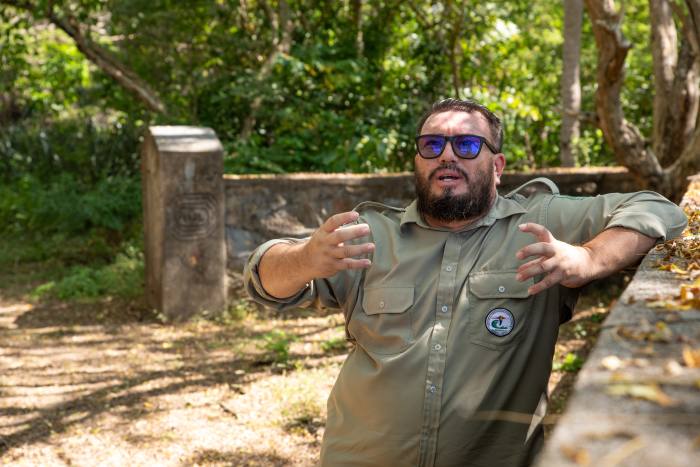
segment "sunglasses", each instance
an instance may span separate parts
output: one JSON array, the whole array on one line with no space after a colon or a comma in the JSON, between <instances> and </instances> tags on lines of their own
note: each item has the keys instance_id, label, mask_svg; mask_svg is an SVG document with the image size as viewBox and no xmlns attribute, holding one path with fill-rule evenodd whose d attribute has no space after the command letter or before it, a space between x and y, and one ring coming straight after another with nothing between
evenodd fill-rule
<instances>
[{"instance_id":1,"label":"sunglasses","mask_svg":"<svg viewBox=\"0 0 700 467\"><path fill-rule=\"evenodd\" d=\"M420 156L427 159L433 159L438 157L443 153L448 141L450 142L454 153L459 157L465 159L475 159L479 154L484 143L492 153L496 154L499 152L482 136L466 134L449 136L436 134L424 134L416 137L416 146Z\"/></svg>"}]
</instances>

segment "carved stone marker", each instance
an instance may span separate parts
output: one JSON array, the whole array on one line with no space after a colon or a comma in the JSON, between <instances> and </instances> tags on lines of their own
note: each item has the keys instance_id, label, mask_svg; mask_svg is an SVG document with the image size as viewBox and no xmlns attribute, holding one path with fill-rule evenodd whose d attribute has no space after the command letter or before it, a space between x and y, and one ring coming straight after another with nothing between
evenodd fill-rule
<instances>
[{"instance_id":1,"label":"carved stone marker","mask_svg":"<svg viewBox=\"0 0 700 467\"><path fill-rule=\"evenodd\" d=\"M213 130L207 128L183 126L154 126L149 128L142 146L142 177L145 237L146 295L149 305L163 313L171 321L183 321L202 310L217 311L226 307L226 257L224 227L223 149Z\"/></svg>"}]
</instances>

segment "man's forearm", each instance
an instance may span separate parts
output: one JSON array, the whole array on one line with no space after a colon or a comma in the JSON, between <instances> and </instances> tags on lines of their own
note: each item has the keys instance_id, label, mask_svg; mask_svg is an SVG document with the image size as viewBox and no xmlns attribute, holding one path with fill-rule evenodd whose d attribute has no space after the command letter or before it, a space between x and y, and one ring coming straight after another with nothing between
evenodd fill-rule
<instances>
[{"instance_id":1,"label":"man's forearm","mask_svg":"<svg viewBox=\"0 0 700 467\"><path fill-rule=\"evenodd\" d=\"M261 283L266 292L276 298L288 298L300 291L314 277L308 277L308 266L304 260L303 243L290 244L280 243L271 247L262 257L260 261L258 271Z\"/></svg>"},{"instance_id":2,"label":"man's forearm","mask_svg":"<svg viewBox=\"0 0 700 467\"><path fill-rule=\"evenodd\" d=\"M615 227L605 230L581 247L588 250L591 257L591 280L605 277L641 260L654 245L657 240L636 231L619 227Z\"/></svg>"}]
</instances>

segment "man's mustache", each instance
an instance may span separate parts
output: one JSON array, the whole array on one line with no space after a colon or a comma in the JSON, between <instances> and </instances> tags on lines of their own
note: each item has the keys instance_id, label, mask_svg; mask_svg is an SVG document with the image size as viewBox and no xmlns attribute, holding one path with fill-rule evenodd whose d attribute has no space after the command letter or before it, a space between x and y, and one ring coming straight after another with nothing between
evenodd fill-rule
<instances>
[{"instance_id":1,"label":"man's mustache","mask_svg":"<svg viewBox=\"0 0 700 467\"><path fill-rule=\"evenodd\" d=\"M467 182L469 179L467 172L461 167L454 163L445 163L447 164L442 164L438 167L430 172L428 179L432 179L436 175L438 171L447 169L448 170L452 170L456 171L462 175Z\"/></svg>"}]
</instances>

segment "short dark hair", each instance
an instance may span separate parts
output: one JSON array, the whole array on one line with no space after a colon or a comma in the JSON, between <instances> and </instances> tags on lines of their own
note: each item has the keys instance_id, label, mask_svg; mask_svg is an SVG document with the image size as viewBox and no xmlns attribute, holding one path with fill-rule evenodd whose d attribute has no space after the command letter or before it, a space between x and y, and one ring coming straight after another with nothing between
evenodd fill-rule
<instances>
[{"instance_id":1,"label":"short dark hair","mask_svg":"<svg viewBox=\"0 0 700 467\"><path fill-rule=\"evenodd\" d=\"M424 113L419 122L417 128L417 135L420 135L423 127L427 119L432 115L439 113L450 111L459 111L469 113L479 112L485 118L489 125L494 145L499 152L502 148L504 133L503 126L500 118L483 105L470 100L463 100L452 98L447 98L434 103L429 110Z\"/></svg>"}]
</instances>

